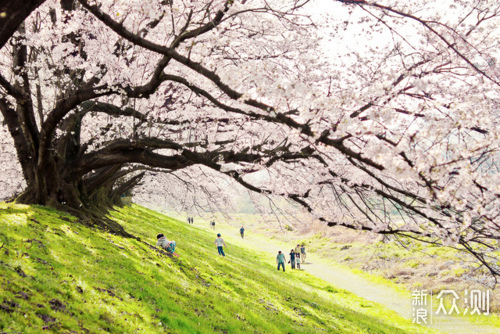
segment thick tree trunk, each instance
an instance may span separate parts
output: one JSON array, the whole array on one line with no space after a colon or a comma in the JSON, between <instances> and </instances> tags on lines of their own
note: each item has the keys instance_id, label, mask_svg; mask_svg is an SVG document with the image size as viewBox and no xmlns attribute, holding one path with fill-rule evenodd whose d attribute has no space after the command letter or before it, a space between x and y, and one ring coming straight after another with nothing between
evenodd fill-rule
<instances>
[{"instance_id":1,"label":"thick tree trunk","mask_svg":"<svg viewBox=\"0 0 500 334\"><path fill-rule=\"evenodd\" d=\"M112 186L108 187L100 187L93 196L88 196L82 188L80 181L74 180L69 177L67 172L59 168L51 155L50 161L45 161L34 173L36 176L34 181L15 201L19 203L44 205L67 212L77 217L83 224L100 228L111 233L128 237L134 237L126 232L121 225L105 217L114 206L122 204L118 199L110 197Z\"/></svg>"}]
</instances>

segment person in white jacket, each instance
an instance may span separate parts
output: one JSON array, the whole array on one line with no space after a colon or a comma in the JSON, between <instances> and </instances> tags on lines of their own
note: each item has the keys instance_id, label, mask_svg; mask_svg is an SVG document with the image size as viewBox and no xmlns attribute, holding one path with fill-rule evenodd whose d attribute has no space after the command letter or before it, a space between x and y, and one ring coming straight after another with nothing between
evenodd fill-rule
<instances>
[{"instance_id":1,"label":"person in white jacket","mask_svg":"<svg viewBox=\"0 0 500 334\"><path fill-rule=\"evenodd\" d=\"M168 252L170 253L174 253L176 245L176 242L167 240L165 236L161 233L157 235L157 242L156 246L159 246L164 249Z\"/></svg>"},{"instance_id":2,"label":"person in white jacket","mask_svg":"<svg viewBox=\"0 0 500 334\"><path fill-rule=\"evenodd\" d=\"M221 239L221 234L217 234L217 238L215 240L215 244L217 247L219 255L225 256L223 249L223 245L225 247L227 247L223 239L222 237Z\"/></svg>"}]
</instances>

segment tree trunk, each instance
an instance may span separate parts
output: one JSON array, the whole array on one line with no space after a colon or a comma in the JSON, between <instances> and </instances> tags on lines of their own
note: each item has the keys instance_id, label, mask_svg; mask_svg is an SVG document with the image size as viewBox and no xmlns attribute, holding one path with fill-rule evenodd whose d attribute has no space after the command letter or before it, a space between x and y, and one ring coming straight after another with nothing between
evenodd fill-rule
<instances>
[{"instance_id":1,"label":"tree trunk","mask_svg":"<svg viewBox=\"0 0 500 334\"><path fill-rule=\"evenodd\" d=\"M49 161L45 161L35 172L36 176L34 181L16 200L16 202L27 204L36 204L48 206L58 210L67 212L79 218L79 222L89 226L97 227L114 234L129 237L134 237L124 230L122 226L108 218L105 217L114 205L121 205L119 198L114 198L110 197L112 190L112 185L105 187L99 187L94 196L88 196L83 189L80 181L72 179L64 170L59 167L51 155Z\"/></svg>"}]
</instances>

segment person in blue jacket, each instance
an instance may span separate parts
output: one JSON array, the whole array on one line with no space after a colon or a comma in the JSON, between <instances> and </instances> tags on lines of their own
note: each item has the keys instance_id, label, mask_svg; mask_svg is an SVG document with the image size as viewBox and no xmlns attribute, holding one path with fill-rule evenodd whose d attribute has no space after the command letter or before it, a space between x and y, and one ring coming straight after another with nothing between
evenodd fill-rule
<instances>
[{"instance_id":1,"label":"person in blue jacket","mask_svg":"<svg viewBox=\"0 0 500 334\"><path fill-rule=\"evenodd\" d=\"M276 261L278 265L277 270L279 271L281 265L283 268L284 273L285 271L285 264L286 260L284 254L283 255L281 251L279 251L277 257L276 256Z\"/></svg>"}]
</instances>

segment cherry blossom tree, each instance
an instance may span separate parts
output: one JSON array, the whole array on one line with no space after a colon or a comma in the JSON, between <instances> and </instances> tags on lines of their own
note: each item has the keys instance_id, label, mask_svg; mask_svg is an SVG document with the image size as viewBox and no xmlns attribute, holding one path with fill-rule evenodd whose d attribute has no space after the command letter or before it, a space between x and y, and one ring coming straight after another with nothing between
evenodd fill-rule
<instances>
[{"instance_id":1,"label":"cherry blossom tree","mask_svg":"<svg viewBox=\"0 0 500 334\"><path fill-rule=\"evenodd\" d=\"M0 0L0 48L4 46L5 44L14 33L17 29L32 12L42 4L46 0L28 0L22 1Z\"/></svg>"},{"instance_id":2,"label":"cherry blossom tree","mask_svg":"<svg viewBox=\"0 0 500 334\"><path fill-rule=\"evenodd\" d=\"M256 193L289 198L326 224L408 237L467 251L494 274L498 275L497 257L499 232L500 184L498 174L499 142L499 110L498 31L500 5L493 1L194 1L49 1L33 3L31 12L0 51L0 108L9 138L2 139L3 159L15 156L26 186L16 198L18 202L51 205L98 222L116 233L126 234L119 225L97 218L123 195L138 189L143 192L166 189L172 194L189 188L219 197L231 180ZM7 178L15 179L15 164L4 173Z\"/></svg>"}]
</instances>

